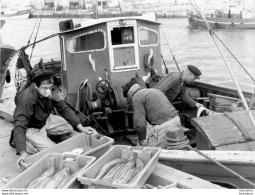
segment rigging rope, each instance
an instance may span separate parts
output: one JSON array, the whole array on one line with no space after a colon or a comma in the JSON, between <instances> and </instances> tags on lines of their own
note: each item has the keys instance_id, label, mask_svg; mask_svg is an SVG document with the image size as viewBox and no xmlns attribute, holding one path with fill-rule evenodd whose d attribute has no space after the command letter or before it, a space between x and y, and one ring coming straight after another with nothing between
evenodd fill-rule
<instances>
[{"instance_id":1,"label":"rigging rope","mask_svg":"<svg viewBox=\"0 0 255 195\"><path fill-rule=\"evenodd\" d=\"M39 17L38 15L35 23L31 34L29 39L27 43L27 45L30 44L31 39L33 34L34 34L34 31L38 21Z\"/></svg>"},{"instance_id":2,"label":"rigging rope","mask_svg":"<svg viewBox=\"0 0 255 195\"><path fill-rule=\"evenodd\" d=\"M172 56L175 63L179 71L180 71L180 69L177 62L175 57L170 46L170 44L169 44L165 34L163 30L163 28L160 28L165 38L167 44Z\"/></svg>"},{"instance_id":3,"label":"rigging rope","mask_svg":"<svg viewBox=\"0 0 255 195\"><path fill-rule=\"evenodd\" d=\"M237 81L233 73L231 68L227 62L227 61L216 40L213 35L215 33L210 26L204 15L201 11L201 9L200 9L195 1L196 0L192 0L194 1L194 5L197 9L199 11L198 13L202 18L203 19L208 30L214 42L224 61L225 65L226 65L231 76L237 89L239 96L240 97L245 108L248 113L250 120L255 130L255 122L251 112L248 106L243 94ZM192 4L191 0L188 1Z\"/></svg>"},{"instance_id":4,"label":"rigging rope","mask_svg":"<svg viewBox=\"0 0 255 195\"><path fill-rule=\"evenodd\" d=\"M178 70L180 71L180 69L177 62L175 57L173 53L167 38L166 38L165 34L163 30L164 29L160 27L161 30L163 34L167 44L172 56L174 61L176 65ZM169 72L164 60L163 56L161 53L161 57L163 61L164 67L165 65L165 71L167 75ZM153 12L155 13L154 7L153 6L151 2L151 0L150 0L150 4Z\"/></svg>"},{"instance_id":5,"label":"rigging rope","mask_svg":"<svg viewBox=\"0 0 255 195\"><path fill-rule=\"evenodd\" d=\"M42 13L40 17L40 19L36 34L34 39L34 43L32 49L30 57L30 61L31 60L35 46L35 44L39 30L42 18L45 8L45 6L46 0L44 1L44 5Z\"/></svg>"},{"instance_id":6,"label":"rigging rope","mask_svg":"<svg viewBox=\"0 0 255 195\"><path fill-rule=\"evenodd\" d=\"M59 33L54 33L56 34L53 34L40 40L30 44L20 49L25 49L32 45L34 45L45 40L52 38L59 35Z\"/></svg>"},{"instance_id":7,"label":"rigging rope","mask_svg":"<svg viewBox=\"0 0 255 195\"><path fill-rule=\"evenodd\" d=\"M121 15L123 18L123 14L122 9L120 3L120 1L118 0L118 3Z\"/></svg>"}]
</instances>

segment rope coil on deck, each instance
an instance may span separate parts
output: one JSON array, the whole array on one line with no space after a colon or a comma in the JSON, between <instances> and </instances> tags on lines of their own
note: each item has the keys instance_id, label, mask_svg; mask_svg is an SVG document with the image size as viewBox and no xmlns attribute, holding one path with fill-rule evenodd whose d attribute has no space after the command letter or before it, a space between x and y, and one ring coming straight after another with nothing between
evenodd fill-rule
<instances>
[{"instance_id":1,"label":"rope coil on deck","mask_svg":"<svg viewBox=\"0 0 255 195\"><path fill-rule=\"evenodd\" d=\"M166 140L165 146L164 144L163 149L172 150L174 150L183 149L187 147L189 143L189 139L188 141L187 136L185 136L181 138L177 139L179 138L173 139L175 138L170 138L166 136L165 138Z\"/></svg>"}]
</instances>

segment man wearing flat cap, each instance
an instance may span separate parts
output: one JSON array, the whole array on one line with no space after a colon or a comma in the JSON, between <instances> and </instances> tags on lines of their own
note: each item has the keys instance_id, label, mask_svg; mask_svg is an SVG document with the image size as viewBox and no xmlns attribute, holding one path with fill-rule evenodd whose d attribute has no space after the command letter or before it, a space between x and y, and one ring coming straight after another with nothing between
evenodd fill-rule
<instances>
[{"instance_id":1,"label":"man wearing flat cap","mask_svg":"<svg viewBox=\"0 0 255 195\"><path fill-rule=\"evenodd\" d=\"M123 89L123 96L131 98L134 112L133 116L134 122L134 129L138 135L139 145L153 147L164 147L166 143L166 131L174 131L182 129L179 116L177 111L168 100L164 94L160 90L153 88L142 88L135 79L131 79L131 81L126 84Z\"/></svg>"},{"instance_id":2,"label":"man wearing flat cap","mask_svg":"<svg viewBox=\"0 0 255 195\"><path fill-rule=\"evenodd\" d=\"M64 98L52 98L53 77L53 73L49 72L45 72L38 70L35 75L32 79L32 84L23 91L18 95L17 104L14 114L14 127L13 131L14 141L16 149L16 153L22 156L18 160L18 166L29 154L33 154L49 148L57 144L50 139L49 139L48 135L55 136L59 136L67 134L72 134L74 128L81 132L85 132L91 135L92 131L90 128L82 126L80 121L76 115L70 107L66 105ZM62 117L52 114L54 107Z\"/></svg>"},{"instance_id":3,"label":"man wearing flat cap","mask_svg":"<svg viewBox=\"0 0 255 195\"><path fill-rule=\"evenodd\" d=\"M161 90L167 97L170 102L172 102L178 97L180 97L182 101L192 108L196 107L198 108L202 106L204 106L203 105L195 101L185 93L186 85L187 84L193 83L196 79L200 79L201 71L196 67L192 65L188 65L186 69L180 72L173 72L168 74L161 79L155 87L157 89Z\"/></svg>"}]
</instances>

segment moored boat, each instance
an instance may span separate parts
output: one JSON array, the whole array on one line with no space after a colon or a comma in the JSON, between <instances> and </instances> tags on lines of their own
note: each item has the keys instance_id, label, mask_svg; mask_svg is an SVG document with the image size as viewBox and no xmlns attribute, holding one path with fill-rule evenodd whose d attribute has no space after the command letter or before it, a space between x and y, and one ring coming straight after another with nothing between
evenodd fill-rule
<instances>
[{"instance_id":1,"label":"moored boat","mask_svg":"<svg viewBox=\"0 0 255 195\"><path fill-rule=\"evenodd\" d=\"M24 19L29 18L30 12L31 14L31 9L27 9L25 10L8 10L4 11L1 17L4 18L19 19Z\"/></svg>"},{"instance_id":2,"label":"moored boat","mask_svg":"<svg viewBox=\"0 0 255 195\"><path fill-rule=\"evenodd\" d=\"M234 17L230 18L226 17L213 17L207 16L206 18L211 28L216 29L255 29L255 18L240 18ZM204 21L201 16L198 15L188 11L187 14L188 21L189 23L189 27L196 29L202 28L206 28L206 25Z\"/></svg>"},{"instance_id":3,"label":"moored boat","mask_svg":"<svg viewBox=\"0 0 255 195\"><path fill-rule=\"evenodd\" d=\"M12 59L16 53L16 49L14 47L7 45L3 45L1 39L0 54L1 57L0 62L0 99L2 98L3 90L4 89L4 85L6 78L7 74L9 74L8 76L10 77L10 73L8 69L12 60ZM1 19L1 29L5 23L5 22L6 21Z\"/></svg>"},{"instance_id":4,"label":"moored boat","mask_svg":"<svg viewBox=\"0 0 255 195\"><path fill-rule=\"evenodd\" d=\"M159 74L147 84L151 87L160 79L162 70L160 58L159 23L139 17L122 17L111 19L99 20L89 24L73 24L72 20L64 21L60 23L60 33L58 33L60 39L61 59L61 63L49 63L42 65L47 69L54 71L59 86L67 91L67 100L70 104L74 108L93 119L95 127L99 132L112 137L123 135L136 134L132 129L132 109L130 103L122 95L122 87L130 78L135 76L143 78L150 77L150 68L156 69ZM197 82L190 86L190 95L198 101L200 100L208 108L214 109L214 111L221 111L221 105L216 105L209 101L209 92L214 94L227 96L238 97L235 90L218 86L211 85L201 82ZM191 121L196 115L197 109L188 109L183 106L182 102L174 102L175 107L184 108L181 112L184 126L194 128ZM20 50L21 57L24 56L26 47ZM24 68L29 67L24 59ZM253 94L247 93L250 99ZM205 117L200 118L204 120L209 119ZM84 125L91 125L90 122ZM198 140L195 141L196 146ZM28 68L27 71L32 71Z\"/></svg>"}]
</instances>

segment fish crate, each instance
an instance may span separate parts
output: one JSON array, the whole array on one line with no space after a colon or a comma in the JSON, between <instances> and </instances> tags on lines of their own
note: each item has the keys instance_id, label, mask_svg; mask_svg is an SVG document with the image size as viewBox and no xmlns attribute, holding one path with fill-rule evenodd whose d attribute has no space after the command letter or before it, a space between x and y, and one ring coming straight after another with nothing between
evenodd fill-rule
<instances>
[{"instance_id":1,"label":"fish crate","mask_svg":"<svg viewBox=\"0 0 255 195\"><path fill-rule=\"evenodd\" d=\"M178 184L178 182L175 182L165 178L159 175L157 175L153 173L152 173L145 183L142 187L142 189L178 189L180 188Z\"/></svg>"},{"instance_id":2,"label":"fish crate","mask_svg":"<svg viewBox=\"0 0 255 195\"><path fill-rule=\"evenodd\" d=\"M44 172L50 168L54 166L56 170L60 170L64 168L65 167L69 167L70 169L70 175L73 174L69 181L60 189L75 188L77 188L74 186L80 186L76 184L78 183L79 184L76 179L77 179L77 175L80 171L84 172L96 159L95 157L91 156L85 156L70 154L51 153L45 156L25 170L20 174L8 183L4 188L9 188L7 189L16 188L27 188L30 183L35 179L37 178Z\"/></svg>"},{"instance_id":3,"label":"fish crate","mask_svg":"<svg viewBox=\"0 0 255 195\"><path fill-rule=\"evenodd\" d=\"M114 142L114 140L113 139L106 136L104 136L100 134L87 135L86 133L81 133L62 142L58 144L57 144L53 147L32 155L25 159L25 163L33 163L40 159L47 154L52 153L57 153L70 152L75 149L81 149L83 150L82 155L93 156L97 158L98 158L104 154L110 147Z\"/></svg>"},{"instance_id":4,"label":"fish crate","mask_svg":"<svg viewBox=\"0 0 255 195\"><path fill-rule=\"evenodd\" d=\"M120 145L116 145L111 147L109 151L102 156L91 166L83 172L79 172L77 176L77 180L79 181L88 188L101 188L105 189L109 188L118 189L134 189L141 188L149 177L156 167L158 162L159 155L161 152L161 148L151 147L136 147ZM137 152L139 158L141 158L146 164L137 177L132 184L122 184L114 182L105 181L101 179L96 179L97 174L100 170L100 168L108 162L114 159L119 158L129 159L130 156L133 151Z\"/></svg>"},{"instance_id":5,"label":"fish crate","mask_svg":"<svg viewBox=\"0 0 255 195\"><path fill-rule=\"evenodd\" d=\"M232 104L233 104L239 101L239 99L226 96L219 95L208 93L208 97L210 105L210 108L214 111L219 112L223 112L228 111Z\"/></svg>"}]
</instances>

